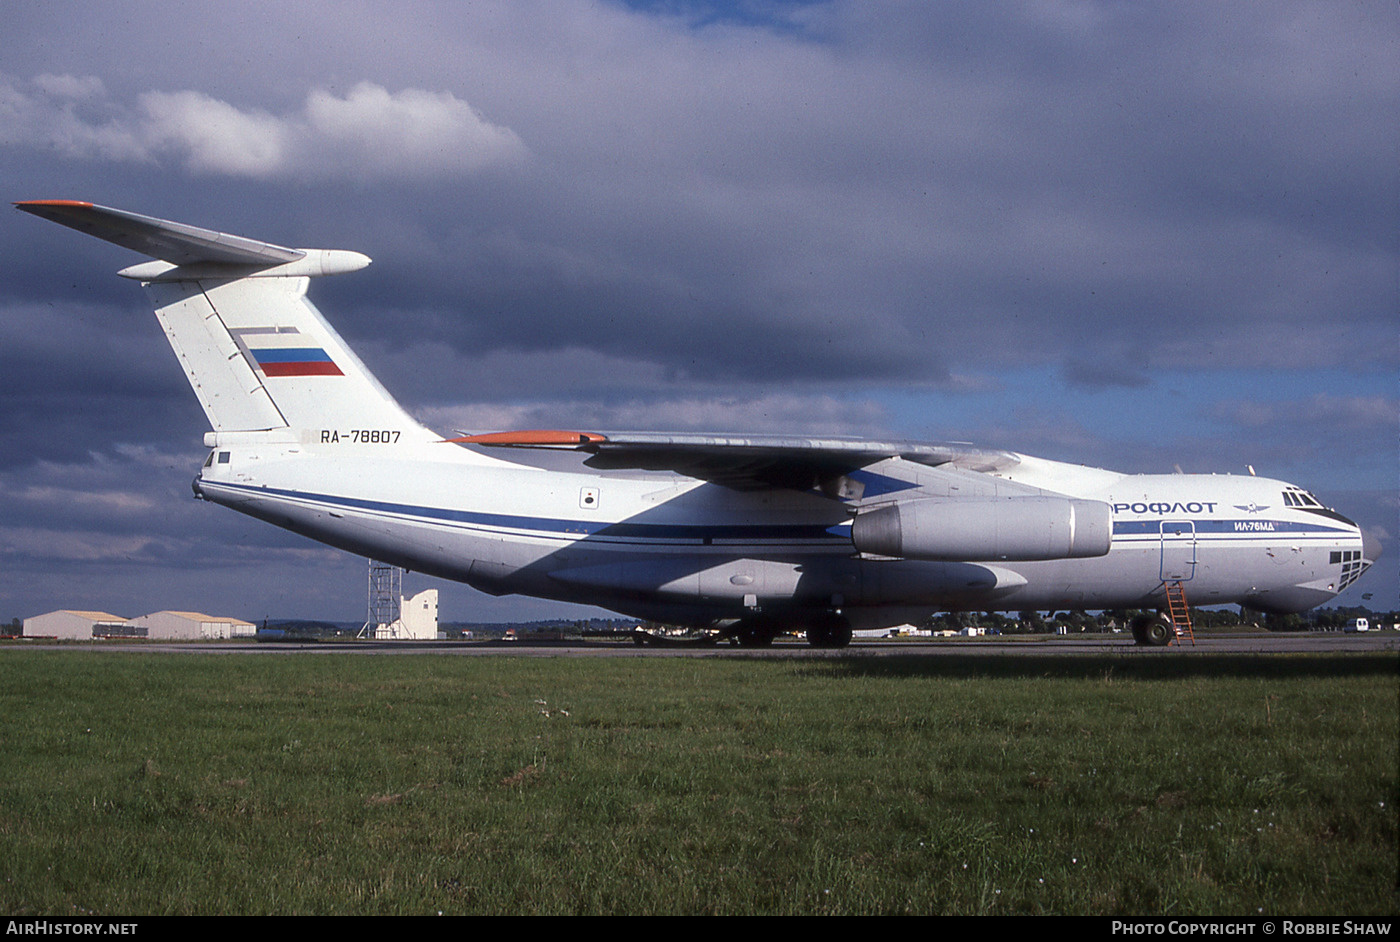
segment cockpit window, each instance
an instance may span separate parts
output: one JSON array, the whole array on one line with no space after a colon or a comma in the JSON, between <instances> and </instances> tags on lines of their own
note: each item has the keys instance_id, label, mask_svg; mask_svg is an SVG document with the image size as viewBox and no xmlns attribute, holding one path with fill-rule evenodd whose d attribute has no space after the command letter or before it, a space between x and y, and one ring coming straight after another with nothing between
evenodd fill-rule
<instances>
[{"instance_id":1,"label":"cockpit window","mask_svg":"<svg viewBox=\"0 0 1400 942\"><path fill-rule=\"evenodd\" d=\"M1289 488L1282 494L1286 506L1293 507L1303 507L1324 509L1322 504L1310 493L1296 488Z\"/></svg>"}]
</instances>

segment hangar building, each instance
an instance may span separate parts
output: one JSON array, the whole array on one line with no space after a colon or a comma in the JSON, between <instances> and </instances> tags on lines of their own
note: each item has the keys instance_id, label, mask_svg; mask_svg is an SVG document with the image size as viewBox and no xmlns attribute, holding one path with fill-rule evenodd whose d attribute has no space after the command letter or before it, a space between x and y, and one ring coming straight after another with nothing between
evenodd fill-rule
<instances>
[{"instance_id":1,"label":"hangar building","mask_svg":"<svg viewBox=\"0 0 1400 942\"><path fill-rule=\"evenodd\" d=\"M109 635L121 635L128 636L132 634L132 621L106 612L70 610L61 610L24 619L22 636L80 640L88 640Z\"/></svg>"},{"instance_id":2,"label":"hangar building","mask_svg":"<svg viewBox=\"0 0 1400 942\"><path fill-rule=\"evenodd\" d=\"M252 623L231 617L212 616L196 612L163 611L135 618L131 623L143 631L148 639L171 640L219 640L242 637L253 637L257 629Z\"/></svg>"}]
</instances>

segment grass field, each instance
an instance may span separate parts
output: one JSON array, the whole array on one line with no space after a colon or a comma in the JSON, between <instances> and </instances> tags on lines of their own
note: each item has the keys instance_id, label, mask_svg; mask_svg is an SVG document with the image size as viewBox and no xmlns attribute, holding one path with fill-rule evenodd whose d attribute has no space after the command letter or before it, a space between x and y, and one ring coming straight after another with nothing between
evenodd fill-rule
<instances>
[{"instance_id":1,"label":"grass field","mask_svg":"<svg viewBox=\"0 0 1400 942\"><path fill-rule=\"evenodd\" d=\"M1399 661L1390 655L761 659L594 659L313 654L254 656L21 650L0 648L0 909L12 916L256 913L416 914L447 913L994 913L1351 917L1397 914Z\"/></svg>"}]
</instances>

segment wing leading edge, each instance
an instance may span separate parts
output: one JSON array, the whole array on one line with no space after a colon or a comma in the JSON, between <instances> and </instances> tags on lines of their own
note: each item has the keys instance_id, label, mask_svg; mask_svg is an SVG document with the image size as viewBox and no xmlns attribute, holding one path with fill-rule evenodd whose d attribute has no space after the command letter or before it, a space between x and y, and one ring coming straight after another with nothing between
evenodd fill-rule
<instances>
[{"instance_id":1,"label":"wing leading edge","mask_svg":"<svg viewBox=\"0 0 1400 942\"><path fill-rule=\"evenodd\" d=\"M466 435L448 440L459 444L498 448L534 448L563 449L589 453L585 464L599 470L634 470L669 471L737 489L789 488L803 490L816 487L834 497L845 498L842 479L850 473L885 459L898 458L933 467L949 465L969 471L994 471L1014 466L1020 459L1011 452L981 449L961 443L948 443L754 435L725 435L686 433L606 432L534 430Z\"/></svg>"}]
</instances>

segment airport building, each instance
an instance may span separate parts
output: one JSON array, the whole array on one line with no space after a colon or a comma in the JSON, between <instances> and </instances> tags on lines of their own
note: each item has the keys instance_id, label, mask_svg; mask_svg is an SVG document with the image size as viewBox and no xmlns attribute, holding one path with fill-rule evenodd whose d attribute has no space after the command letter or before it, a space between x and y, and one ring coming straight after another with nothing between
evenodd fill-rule
<instances>
[{"instance_id":1,"label":"airport building","mask_svg":"<svg viewBox=\"0 0 1400 942\"><path fill-rule=\"evenodd\" d=\"M434 640L438 638L438 590L430 589L419 593L411 598L401 599L398 617L386 624L381 623L374 626L373 635L378 640Z\"/></svg>"},{"instance_id":2,"label":"airport building","mask_svg":"<svg viewBox=\"0 0 1400 942\"><path fill-rule=\"evenodd\" d=\"M149 639L170 640L221 640L255 636L256 628L252 623L231 617L210 616L202 613L194 612L162 611L134 619L132 623Z\"/></svg>"},{"instance_id":3,"label":"airport building","mask_svg":"<svg viewBox=\"0 0 1400 942\"><path fill-rule=\"evenodd\" d=\"M129 636L133 634L133 626L130 620L106 612L71 610L60 610L24 619L23 625L23 637L53 638L71 640L92 640L96 637L119 636Z\"/></svg>"},{"instance_id":4,"label":"airport building","mask_svg":"<svg viewBox=\"0 0 1400 942\"><path fill-rule=\"evenodd\" d=\"M99 638L142 638L154 640L226 640L257 637L257 626L239 618L186 611L161 611L131 619L100 611L60 610L24 619L23 637L71 640L93 640ZM439 636L438 591L431 588L407 599L394 594L391 606L385 607L379 619L373 619L375 612L372 603L372 619L362 636L385 640L436 640Z\"/></svg>"}]
</instances>

